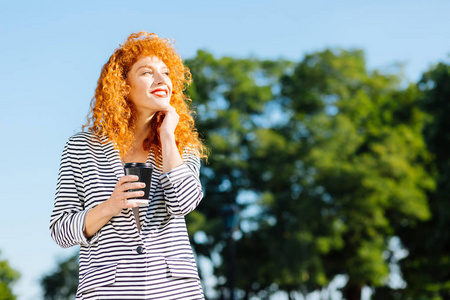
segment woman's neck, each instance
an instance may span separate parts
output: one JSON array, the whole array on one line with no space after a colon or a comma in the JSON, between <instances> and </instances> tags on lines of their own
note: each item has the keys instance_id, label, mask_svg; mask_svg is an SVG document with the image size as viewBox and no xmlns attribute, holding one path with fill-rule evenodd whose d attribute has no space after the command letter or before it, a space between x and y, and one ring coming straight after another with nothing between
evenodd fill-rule
<instances>
[{"instance_id":1,"label":"woman's neck","mask_svg":"<svg viewBox=\"0 0 450 300\"><path fill-rule=\"evenodd\" d=\"M139 118L136 120L134 134L134 139L132 147L127 154L123 159L123 163L134 162L146 162L148 154L148 151L144 150L143 144L146 138L148 138L150 129L150 122L153 116L145 119L143 118Z\"/></svg>"},{"instance_id":2,"label":"woman's neck","mask_svg":"<svg viewBox=\"0 0 450 300\"><path fill-rule=\"evenodd\" d=\"M133 145L139 145L140 148L142 148L143 143L146 138L148 138L150 131L150 121L151 123L153 117L155 116L156 112L153 113L149 115L145 115L141 113L138 113L138 115L135 121L134 132L134 141Z\"/></svg>"}]
</instances>

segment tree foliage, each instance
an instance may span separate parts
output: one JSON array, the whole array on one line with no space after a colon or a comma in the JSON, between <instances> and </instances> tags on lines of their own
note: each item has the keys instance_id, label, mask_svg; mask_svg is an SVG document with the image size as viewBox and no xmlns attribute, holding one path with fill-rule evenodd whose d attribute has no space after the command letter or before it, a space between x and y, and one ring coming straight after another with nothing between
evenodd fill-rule
<instances>
[{"instance_id":1,"label":"tree foliage","mask_svg":"<svg viewBox=\"0 0 450 300\"><path fill-rule=\"evenodd\" d=\"M286 109L296 106L295 101L308 98L308 106L298 105L293 115L291 128L302 128L299 138L300 147L304 149L298 159L298 163L304 171L298 176L303 190L295 200L302 202L304 198L314 198L308 209L314 212L314 218L321 228L312 228L310 224L299 221L298 230L310 227L312 251L320 260L320 268L328 281L338 274L345 274L349 279L343 291L345 299L360 299L362 286L381 286L386 283L389 273L389 261L385 255L390 238L396 235L396 224L402 223L406 226L430 218L426 192L433 188L434 182L422 164L429 159L421 132L425 116L416 105L417 89L412 85L404 89L400 88L398 76L366 71L364 56L361 51L328 50L307 56L297 67L293 75L284 79L285 94L288 98Z\"/></svg>"},{"instance_id":2,"label":"tree foliage","mask_svg":"<svg viewBox=\"0 0 450 300\"><path fill-rule=\"evenodd\" d=\"M195 85L190 91L195 104L200 102L198 124L212 150L211 162L203 176L206 198L196 215L202 214L204 238L197 241L194 237L194 246L199 254L210 258L214 252L222 253L226 250L220 222L220 209L225 203L236 202L241 206L243 219L241 235L236 244L238 285L247 295L267 295L276 290L299 291L305 294L326 285L338 274L344 274L349 278L343 294L349 299L359 299L362 286L385 286L389 273L388 241L396 235L397 228L410 227L430 217L426 193L434 188L434 182L425 167L430 158L421 133L425 116L417 106L418 89L413 85L401 89L399 76L367 71L363 51L327 50L308 55L293 68L293 63L224 58L216 59L208 53L200 52L196 58L188 62L194 76ZM225 277L225 261L216 261L216 275Z\"/></svg>"},{"instance_id":3,"label":"tree foliage","mask_svg":"<svg viewBox=\"0 0 450 300\"><path fill-rule=\"evenodd\" d=\"M429 150L433 156L433 161L427 165L429 170L433 173L436 184L436 190L428 195L429 206L433 217L425 222L421 222L412 227L404 228L401 232L402 241L409 252L408 256L400 262L401 267L407 286L399 299L450 299L450 230L450 201L448 196L450 191L450 120L448 116L450 112L450 66L444 63L440 63L424 74L417 87L423 92L419 98L422 109L430 115L423 132Z\"/></svg>"},{"instance_id":4,"label":"tree foliage","mask_svg":"<svg viewBox=\"0 0 450 300\"><path fill-rule=\"evenodd\" d=\"M44 299L49 300L69 300L75 298L78 284L78 255L76 254L63 261L59 262L55 271L49 274L44 276L41 280L41 285L44 291Z\"/></svg>"},{"instance_id":5,"label":"tree foliage","mask_svg":"<svg viewBox=\"0 0 450 300\"><path fill-rule=\"evenodd\" d=\"M219 292L227 272L224 262L228 250L226 246L226 236L223 224L223 208L227 205L237 203L244 215L253 203L250 196L262 192L263 187L254 184L252 172L264 172L266 166L262 165L255 169L252 159L253 155L253 145L258 139L258 135L263 134L262 129L269 127L278 120L271 120L271 110L277 108L270 103L279 89L279 78L291 63L282 60L274 61L251 59L236 59L228 57L217 59L207 52L199 51L194 59L186 61L194 77L194 83L188 92L197 106L197 125L205 140L212 150L208 165L202 168L202 180L206 197L198 209L188 216L189 228L199 230L194 234L193 245L198 255L211 258L218 253L220 258L212 261L215 267L215 275L219 277ZM253 272L243 267L239 255L237 263L237 273L241 275ZM256 223L248 218L243 226L252 227ZM246 260L253 256L264 253L260 251L245 257ZM246 275L237 277L243 279Z\"/></svg>"},{"instance_id":6,"label":"tree foliage","mask_svg":"<svg viewBox=\"0 0 450 300\"><path fill-rule=\"evenodd\" d=\"M12 287L14 283L18 281L20 277L20 273L12 268L9 264L7 260L0 260L0 300L14 300L17 298L14 294L12 290Z\"/></svg>"}]
</instances>

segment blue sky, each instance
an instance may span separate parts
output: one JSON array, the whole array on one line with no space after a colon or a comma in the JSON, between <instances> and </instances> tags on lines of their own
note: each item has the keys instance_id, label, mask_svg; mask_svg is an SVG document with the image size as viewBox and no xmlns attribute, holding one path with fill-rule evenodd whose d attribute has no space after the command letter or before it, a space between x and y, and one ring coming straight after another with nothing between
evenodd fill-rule
<instances>
[{"instance_id":1,"label":"blue sky","mask_svg":"<svg viewBox=\"0 0 450 300\"><path fill-rule=\"evenodd\" d=\"M439 61L449 62L450 44L450 1L392 0L293 1L283 0L230 0L222 2L208 1L9 1L0 5L0 61L1 141L0 154L3 170L0 174L1 201L0 222L0 259L8 259L11 265L22 273L22 278L14 289L21 299L40 299L39 279L54 268L58 259L64 259L78 249L61 249L50 239L48 223L52 208L61 151L68 137L79 130L85 119L101 68L113 51L132 32L144 30L175 39L182 58L193 57L198 49L205 49L217 56L229 55L235 57L284 58L298 61L307 53L329 47L360 48L365 50L369 69L391 70L401 63L406 80L417 81L421 73Z\"/></svg>"}]
</instances>

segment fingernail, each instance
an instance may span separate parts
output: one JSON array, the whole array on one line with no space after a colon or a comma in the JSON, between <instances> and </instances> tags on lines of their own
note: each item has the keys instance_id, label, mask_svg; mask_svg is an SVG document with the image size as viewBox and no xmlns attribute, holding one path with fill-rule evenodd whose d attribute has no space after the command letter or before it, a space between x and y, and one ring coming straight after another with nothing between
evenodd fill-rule
<instances>
[{"instance_id":1,"label":"fingernail","mask_svg":"<svg viewBox=\"0 0 450 300\"><path fill-rule=\"evenodd\" d=\"M147 185L145 183L141 183L141 187L145 187Z\"/></svg>"}]
</instances>

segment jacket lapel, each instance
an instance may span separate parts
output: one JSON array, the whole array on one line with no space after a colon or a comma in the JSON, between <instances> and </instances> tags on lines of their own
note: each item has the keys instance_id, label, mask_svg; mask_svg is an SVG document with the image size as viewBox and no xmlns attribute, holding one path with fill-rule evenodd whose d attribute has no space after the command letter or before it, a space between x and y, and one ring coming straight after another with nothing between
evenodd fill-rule
<instances>
[{"instance_id":1,"label":"jacket lapel","mask_svg":"<svg viewBox=\"0 0 450 300\"><path fill-rule=\"evenodd\" d=\"M109 163L117 178L118 179L125 175L124 174L123 166L121 160L120 155L118 150L114 148L112 141L108 141L107 137L104 136L100 138L100 139L102 143L102 149L109 162Z\"/></svg>"},{"instance_id":2,"label":"jacket lapel","mask_svg":"<svg viewBox=\"0 0 450 300\"><path fill-rule=\"evenodd\" d=\"M145 218L144 223L142 228L142 232L145 234L149 234L152 229L150 225L151 221L152 220L155 213L156 213L157 207L154 202L153 204L152 202L153 196L156 190L156 188L158 184L158 180L154 179L159 178L160 174L160 172L157 168L157 161L153 152L150 152L147 158L147 163L151 163L153 167L152 177L151 179L152 185L150 189L150 193L149 198L150 201L148 206L145 209Z\"/></svg>"}]
</instances>

